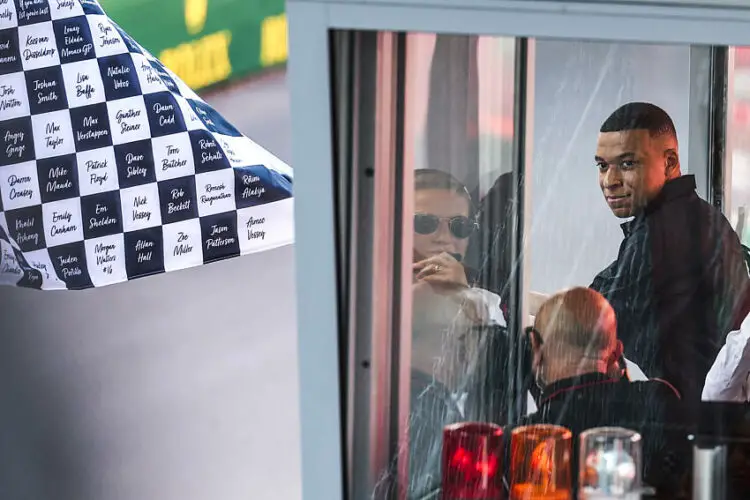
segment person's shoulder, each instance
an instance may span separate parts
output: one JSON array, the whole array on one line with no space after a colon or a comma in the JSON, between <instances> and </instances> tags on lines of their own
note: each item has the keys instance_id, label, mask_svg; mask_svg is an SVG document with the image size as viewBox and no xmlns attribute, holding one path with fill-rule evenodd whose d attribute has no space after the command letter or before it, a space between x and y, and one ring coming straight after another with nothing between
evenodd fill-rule
<instances>
[{"instance_id":1,"label":"person's shoulder","mask_svg":"<svg viewBox=\"0 0 750 500\"><path fill-rule=\"evenodd\" d=\"M696 194L691 200L696 204L703 219L708 222L708 227L715 231L719 231L734 234L734 230L722 210L708 202Z\"/></svg>"},{"instance_id":2,"label":"person's shoulder","mask_svg":"<svg viewBox=\"0 0 750 500\"><path fill-rule=\"evenodd\" d=\"M592 289L606 296L608 284L617 276L618 260L615 260L597 274L589 286Z\"/></svg>"},{"instance_id":3,"label":"person's shoulder","mask_svg":"<svg viewBox=\"0 0 750 500\"><path fill-rule=\"evenodd\" d=\"M504 314L504 308L500 296L488 290L478 287L464 288L462 292L464 299L472 302L476 305L480 307L483 313L483 319L489 324L493 324L506 327L507 323Z\"/></svg>"}]
</instances>

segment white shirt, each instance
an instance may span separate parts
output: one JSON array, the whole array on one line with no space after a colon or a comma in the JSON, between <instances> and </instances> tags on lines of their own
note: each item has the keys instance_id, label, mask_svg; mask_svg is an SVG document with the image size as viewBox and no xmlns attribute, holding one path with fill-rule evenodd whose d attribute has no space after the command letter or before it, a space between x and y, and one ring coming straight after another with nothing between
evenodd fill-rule
<instances>
[{"instance_id":1,"label":"white shirt","mask_svg":"<svg viewBox=\"0 0 750 500\"><path fill-rule=\"evenodd\" d=\"M469 287L453 290L448 293L435 291L431 286L423 286L413 296L412 322L413 336L432 338L432 342L423 340L419 347L421 355L429 354L430 358L442 358L448 366L456 366L457 361L455 357L459 343L454 345L453 340L463 344L464 335L476 326L507 326L501 307L501 299L498 295L484 289ZM478 352L475 347L464 361L467 365L455 370L448 370L454 385L459 386L471 370ZM453 399L463 416L467 393L461 391L453 394ZM467 345L481 345L481 339L473 337Z\"/></svg>"},{"instance_id":2,"label":"white shirt","mask_svg":"<svg viewBox=\"0 0 750 500\"><path fill-rule=\"evenodd\" d=\"M730 332L727 336L726 343L721 349L715 361L707 375L702 393L702 401L729 402L746 402L750 400L748 393L748 378L750 374L750 316L747 316L741 325L740 330Z\"/></svg>"}]
</instances>

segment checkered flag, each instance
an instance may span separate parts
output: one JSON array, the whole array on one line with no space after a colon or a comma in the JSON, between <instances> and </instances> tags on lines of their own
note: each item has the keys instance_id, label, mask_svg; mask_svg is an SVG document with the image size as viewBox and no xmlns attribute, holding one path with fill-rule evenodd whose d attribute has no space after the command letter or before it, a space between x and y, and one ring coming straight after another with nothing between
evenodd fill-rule
<instances>
[{"instance_id":1,"label":"checkered flag","mask_svg":"<svg viewBox=\"0 0 750 500\"><path fill-rule=\"evenodd\" d=\"M111 20L95 0L0 0L0 283L42 289L81 289L102 286L278 247L293 242L292 169L240 133Z\"/></svg>"}]
</instances>

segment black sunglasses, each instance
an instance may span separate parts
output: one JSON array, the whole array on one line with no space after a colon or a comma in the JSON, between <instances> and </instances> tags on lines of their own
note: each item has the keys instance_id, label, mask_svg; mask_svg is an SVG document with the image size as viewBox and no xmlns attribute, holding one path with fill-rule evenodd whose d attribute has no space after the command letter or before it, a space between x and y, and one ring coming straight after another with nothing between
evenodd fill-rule
<instances>
[{"instance_id":1,"label":"black sunglasses","mask_svg":"<svg viewBox=\"0 0 750 500\"><path fill-rule=\"evenodd\" d=\"M424 235L431 234L438 230L439 225L442 220L447 220L449 229L453 236L460 239L465 239L469 237L478 225L466 216L440 217L430 214L414 214L414 229L416 233Z\"/></svg>"}]
</instances>

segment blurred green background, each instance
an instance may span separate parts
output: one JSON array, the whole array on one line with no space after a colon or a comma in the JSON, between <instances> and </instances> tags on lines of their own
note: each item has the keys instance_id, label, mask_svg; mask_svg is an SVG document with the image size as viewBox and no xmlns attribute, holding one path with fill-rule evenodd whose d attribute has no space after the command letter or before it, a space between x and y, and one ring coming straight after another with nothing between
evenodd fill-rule
<instances>
[{"instance_id":1,"label":"blurred green background","mask_svg":"<svg viewBox=\"0 0 750 500\"><path fill-rule=\"evenodd\" d=\"M284 0L98 0L108 15L137 41L159 59L194 90L200 90L258 72L268 68L284 64L287 58L287 31Z\"/></svg>"}]
</instances>

